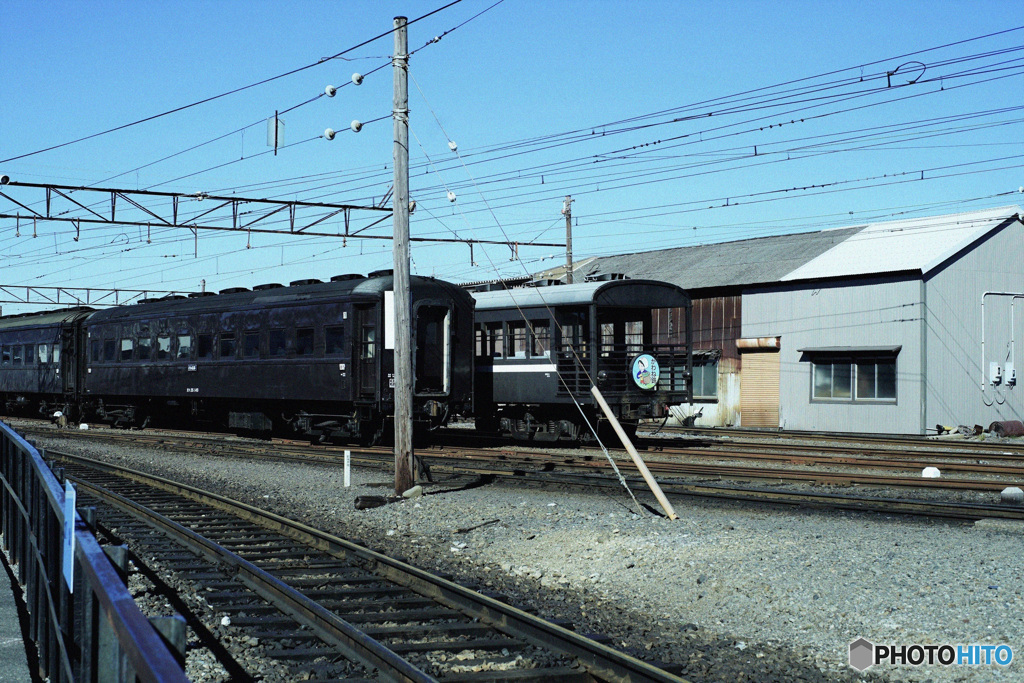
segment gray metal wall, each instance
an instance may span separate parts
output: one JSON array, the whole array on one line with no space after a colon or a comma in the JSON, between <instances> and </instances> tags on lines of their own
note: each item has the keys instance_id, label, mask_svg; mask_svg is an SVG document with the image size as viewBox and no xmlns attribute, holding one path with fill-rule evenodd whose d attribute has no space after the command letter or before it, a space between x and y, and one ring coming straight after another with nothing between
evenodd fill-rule
<instances>
[{"instance_id":1,"label":"gray metal wall","mask_svg":"<svg viewBox=\"0 0 1024 683\"><path fill-rule=\"evenodd\" d=\"M988 296L985 300L985 354L982 358L982 294L987 291L1024 292L1024 227L1016 219L925 279L926 317L926 426L933 428L938 424L954 426L959 424L988 426L995 420L1024 419L1024 389L1020 384L1024 361L1024 298L1017 299L1013 309L1014 325L1011 331L1011 296ZM987 379L991 361L1004 365L1008 361L1016 361L1018 385L1012 388L1003 385L993 388L990 383L982 393L982 371ZM1015 351L1021 354L1014 360Z\"/></svg>"},{"instance_id":2,"label":"gray metal wall","mask_svg":"<svg viewBox=\"0 0 1024 683\"><path fill-rule=\"evenodd\" d=\"M918 276L895 276L882 278L867 278L831 283L792 284L753 289L743 293L743 338L781 336L780 365L780 427L790 429L891 433L920 433L922 426L922 282ZM811 363L797 349L812 347L872 347L902 345L897 360L897 403L811 402Z\"/></svg>"}]
</instances>

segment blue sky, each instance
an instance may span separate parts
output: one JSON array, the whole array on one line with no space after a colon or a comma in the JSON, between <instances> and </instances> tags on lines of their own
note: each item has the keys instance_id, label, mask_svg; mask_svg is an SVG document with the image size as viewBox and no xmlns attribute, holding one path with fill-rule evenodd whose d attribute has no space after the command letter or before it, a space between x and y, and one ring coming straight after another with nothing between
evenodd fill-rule
<instances>
[{"instance_id":1,"label":"blue sky","mask_svg":"<svg viewBox=\"0 0 1024 683\"><path fill-rule=\"evenodd\" d=\"M575 258L746 238L1021 203L1024 157L1024 7L1018 2L647 2L506 0L463 25L495 0L465 0L409 27L411 49L410 136L414 237L516 241L519 259L506 246L476 247L454 244L413 243L413 272L462 282L536 271L565 262L559 248L529 246L529 241L563 242L562 198L573 195ZM34 2L7 0L0 22L0 161L0 171L16 181L361 204L379 202L391 185L392 38L388 36L331 61L317 62L389 30L396 14L415 19L445 2ZM0 284L193 291L212 290L391 268L389 241L200 232L197 244L189 231L83 225L78 242L70 224L0 219ZM167 116L48 152L30 154L314 64L298 73ZM266 153L266 117L308 101L285 116L285 145L276 156ZM345 85L334 98L318 97L325 87L378 68L359 86ZM12 198L40 208L42 191L7 187ZM0 213L26 213L0 196ZM323 223L324 231L342 231L340 217ZM357 134L347 129L353 119L371 122ZM4 314L38 308L4 303ZM352 230L369 223L368 215L354 215ZM91 206L102 197L81 192L80 201ZM367 232L390 235L390 220ZM340 131L332 142L320 137L328 126ZM121 203L118 217L138 216Z\"/></svg>"}]
</instances>

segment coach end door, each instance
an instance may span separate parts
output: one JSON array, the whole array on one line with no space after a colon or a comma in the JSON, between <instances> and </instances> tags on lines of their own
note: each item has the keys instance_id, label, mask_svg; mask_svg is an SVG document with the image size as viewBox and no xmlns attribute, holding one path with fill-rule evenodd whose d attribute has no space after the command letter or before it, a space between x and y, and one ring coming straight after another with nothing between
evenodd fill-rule
<instances>
[{"instance_id":1,"label":"coach end door","mask_svg":"<svg viewBox=\"0 0 1024 683\"><path fill-rule=\"evenodd\" d=\"M59 363L60 379L63 393L72 394L77 391L79 382L77 363L77 341L74 326L61 327L59 351Z\"/></svg>"},{"instance_id":2,"label":"coach end door","mask_svg":"<svg viewBox=\"0 0 1024 683\"><path fill-rule=\"evenodd\" d=\"M355 310L355 355L354 362L357 376L356 380L357 394L359 399L375 399L378 385L378 356L379 352L378 333L375 307L360 307Z\"/></svg>"}]
</instances>

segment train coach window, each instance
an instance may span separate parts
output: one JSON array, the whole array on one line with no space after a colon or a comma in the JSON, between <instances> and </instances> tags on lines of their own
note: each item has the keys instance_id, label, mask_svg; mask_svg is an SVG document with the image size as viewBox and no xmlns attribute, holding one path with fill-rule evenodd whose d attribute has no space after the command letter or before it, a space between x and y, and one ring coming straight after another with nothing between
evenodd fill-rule
<instances>
[{"instance_id":1,"label":"train coach window","mask_svg":"<svg viewBox=\"0 0 1024 683\"><path fill-rule=\"evenodd\" d=\"M25 364L28 365L34 364L35 358L35 351L34 344L26 344L25 347Z\"/></svg>"},{"instance_id":2,"label":"train coach window","mask_svg":"<svg viewBox=\"0 0 1024 683\"><path fill-rule=\"evenodd\" d=\"M376 328L373 326L365 325L362 329L362 339L361 358L365 360L371 359L375 357L376 336Z\"/></svg>"},{"instance_id":3,"label":"train coach window","mask_svg":"<svg viewBox=\"0 0 1024 683\"><path fill-rule=\"evenodd\" d=\"M114 362L116 359L116 341L113 339L105 339L103 342L103 362Z\"/></svg>"},{"instance_id":4,"label":"train coach window","mask_svg":"<svg viewBox=\"0 0 1024 683\"><path fill-rule=\"evenodd\" d=\"M273 356L282 356L286 354L286 331L283 329L271 329L268 334L268 355Z\"/></svg>"},{"instance_id":5,"label":"train coach window","mask_svg":"<svg viewBox=\"0 0 1024 683\"><path fill-rule=\"evenodd\" d=\"M199 334L197 337L197 358L202 359L212 359L213 355L213 334Z\"/></svg>"},{"instance_id":6,"label":"train coach window","mask_svg":"<svg viewBox=\"0 0 1024 683\"><path fill-rule=\"evenodd\" d=\"M314 328L298 328L296 331L296 355L301 356L313 355L314 345Z\"/></svg>"},{"instance_id":7,"label":"train coach window","mask_svg":"<svg viewBox=\"0 0 1024 683\"><path fill-rule=\"evenodd\" d=\"M157 337L156 352L156 360L167 360L171 354L171 338L168 336Z\"/></svg>"},{"instance_id":8,"label":"train coach window","mask_svg":"<svg viewBox=\"0 0 1024 683\"><path fill-rule=\"evenodd\" d=\"M0 350L0 364L5 365L10 365L11 359L11 346L3 346Z\"/></svg>"},{"instance_id":9,"label":"train coach window","mask_svg":"<svg viewBox=\"0 0 1024 683\"><path fill-rule=\"evenodd\" d=\"M49 351L50 347L49 344L44 343L37 346L37 356L39 364L44 364L49 362Z\"/></svg>"},{"instance_id":10,"label":"train coach window","mask_svg":"<svg viewBox=\"0 0 1024 683\"><path fill-rule=\"evenodd\" d=\"M20 345L14 345L12 348L12 361L13 365L21 365L23 356L23 347Z\"/></svg>"},{"instance_id":11,"label":"train coach window","mask_svg":"<svg viewBox=\"0 0 1024 683\"><path fill-rule=\"evenodd\" d=\"M121 339L120 360L123 361L129 361L133 359L134 343L132 339Z\"/></svg>"},{"instance_id":12,"label":"train coach window","mask_svg":"<svg viewBox=\"0 0 1024 683\"><path fill-rule=\"evenodd\" d=\"M52 349L52 362L59 363L60 359L61 351L61 345L58 343L54 343Z\"/></svg>"},{"instance_id":13,"label":"train coach window","mask_svg":"<svg viewBox=\"0 0 1024 683\"><path fill-rule=\"evenodd\" d=\"M244 335L243 357L257 357L259 354L259 350L260 334L257 332L249 332Z\"/></svg>"},{"instance_id":14,"label":"train coach window","mask_svg":"<svg viewBox=\"0 0 1024 683\"><path fill-rule=\"evenodd\" d=\"M601 357L608 357L613 349L615 341L615 333L614 324L610 323L600 323L600 337Z\"/></svg>"},{"instance_id":15,"label":"train coach window","mask_svg":"<svg viewBox=\"0 0 1024 683\"><path fill-rule=\"evenodd\" d=\"M551 337L549 322L545 320L543 321L531 321L533 345L530 353L534 357L549 357Z\"/></svg>"},{"instance_id":16,"label":"train coach window","mask_svg":"<svg viewBox=\"0 0 1024 683\"><path fill-rule=\"evenodd\" d=\"M234 333L221 333L220 337L219 352L220 359L230 359L235 357L236 351L236 339Z\"/></svg>"},{"instance_id":17,"label":"train coach window","mask_svg":"<svg viewBox=\"0 0 1024 683\"><path fill-rule=\"evenodd\" d=\"M508 335L508 357L521 358L526 358L527 342L527 328L525 322L509 322L507 327Z\"/></svg>"},{"instance_id":18,"label":"train coach window","mask_svg":"<svg viewBox=\"0 0 1024 683\"><path fill-rule=\"evenodd\" d=\"M643 331L644 325L642 320L634 320L632 321L625 321L624 326L624 340L626 344L626 352L632 354L637 354L643 352Z\"/></svg>"},{"instance_id":19,"label":"train coach window","mask_svg":"<svg viewBox=\"0 0 1024 683\"><path fill-rule=\"evenodd\" d=\"M344 326L327 326L325 329L325 351L326 355L343 355L344 333Z\"/></svg>"},{"instance_id":20,"label":"train coach window","mask_svg":"<svg viewBox=\"0 0 1024 683\"><path fill-rule=\"evenodd\" d=\"M504 352L504 343L502 323L498 322L496 323L487 323L486 328L486 343L488 348L485 354L494 357L502 357Z\"/></svg>"},{"instance_id":21,"label":"train coach window","mask_svg":"<svg viewBox=\"0 0 1024 683\"><path fill-rule=\"evenodd\" d=\"M176 357L179 359L189 359L192 354L192 335L178 335L178 348Z\"/></svg>"},{"instance_id":22,"label":"train coach window","mask_svg":"<svg viewBox=\"0 0 1024 683\"><path fill-rule=\"evenodd\" d=\"M588 330L584 324L566 324L561 326L561 350L568 351L567 347L571 347L580 353L587 353Z\"/></svg>"},{"instance_id":23,"label":"train coach window","mask_svg":"<svg viewBox=\"0 0 1024 683\"><path fill-rule=\"evenodd\" d=\"M147 336L138 338L138 360L149 360L151 356L151 345L152 341L150 337Z\"/></svg>"},{"instance_id":24,"label":"train coach window","mask_svg":"<svg viewBox=\"0 0 1024 683\"><path fill-rule=\"evenodd\" d=\"M91 362L96 363L100 361L101 355L101 349L99 340L91 340L89 343L89 358Z\"/></svg>"}]
</instances>

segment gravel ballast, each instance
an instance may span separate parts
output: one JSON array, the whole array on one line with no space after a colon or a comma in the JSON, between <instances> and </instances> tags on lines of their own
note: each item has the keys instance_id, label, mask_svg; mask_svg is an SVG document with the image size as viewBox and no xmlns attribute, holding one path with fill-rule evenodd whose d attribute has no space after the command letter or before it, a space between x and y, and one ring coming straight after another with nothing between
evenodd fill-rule
<instances>
[{"instance_id":1,"label":"gravel ballast","mask_svg":"<svg viewBox=\"0 0 1024 683\"><path fill-rule=\"evenodd\" d=\"M247 502L409 559L414 565L450 572L457 580L508 595L511 603L570 621L578 632L610 635L612 646L629 649L642 658L680 664L683 676L693 680L808 680L1008 681L1021 679L1024 624L1021 578L1024 567L1021 527L1011 523L970 523L736 504L681 497L672 499L679 521L639 512L626 493L602 494L495 484L448 492L444 484L425 488L428 495L366 510L354 510L356 495L391 495L390 472L355 470L351 488L344 488L341 467L268 462L86 444L58 436L39 440L38 446L87 455L173 478ZM1008 644L1017 655L1011 666L875 666L860 674L847 665L848 645L858 638L885 644ZM657 506L649 492L635 491L638 498Z\"/></svg>"}]
</instances>

